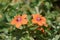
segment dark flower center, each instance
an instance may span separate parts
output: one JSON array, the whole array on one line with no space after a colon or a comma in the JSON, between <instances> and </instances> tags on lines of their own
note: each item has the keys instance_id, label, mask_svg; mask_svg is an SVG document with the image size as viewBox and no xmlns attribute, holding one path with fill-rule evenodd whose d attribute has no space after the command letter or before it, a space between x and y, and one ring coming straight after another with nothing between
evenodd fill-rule
<instances>
[{"instance_id":1,"label":"dark flower center","mask_svg":"<svg viewBox=\"0 0 60 40\"><path fill-rule=\"evenodd\" d=\"M17 20L15 21L20 22L21 20L21 18L17 18Z\"/></svg>"},{"instance_id":2,"label":"dark flower center","mask_svg":"<svg viewBox=\"0 0 60 40\"><path fill-rule=\"evenodd\" d=\"M35 20L40 21L42 19L39 17Z\"/></svg>"}]
</instances>

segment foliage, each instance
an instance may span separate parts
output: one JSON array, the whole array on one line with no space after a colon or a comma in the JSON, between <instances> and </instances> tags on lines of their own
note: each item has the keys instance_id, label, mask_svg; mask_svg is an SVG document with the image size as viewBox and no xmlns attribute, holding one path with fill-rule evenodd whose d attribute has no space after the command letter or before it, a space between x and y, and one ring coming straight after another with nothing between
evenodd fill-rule
<instances>
[{"instance_id":1,"label":"foliage","mask_svg":"<svg viewBox=\"0 0 60 40\"><path fill-rule=\"evenodd\" d=\"M0 40L60 40L60 8L58 6L54 6L54 2L58 1L56 0L0 0ZM37 14L38 13L44 17L45 17L48 25L48 27L43 26L41 27L45 30L44 31L43 33L41 30L36 30L38 27L38 25L34 25L31 21L32 20L32 16L30 15L35 14ZM19 15L24 15L22 14L27 14L28 24L26 25L19 26L21 27L19 29L15 27L15 26L10 24L11 20L14 19L14 16Z\"/></svg>"}]
</instances>

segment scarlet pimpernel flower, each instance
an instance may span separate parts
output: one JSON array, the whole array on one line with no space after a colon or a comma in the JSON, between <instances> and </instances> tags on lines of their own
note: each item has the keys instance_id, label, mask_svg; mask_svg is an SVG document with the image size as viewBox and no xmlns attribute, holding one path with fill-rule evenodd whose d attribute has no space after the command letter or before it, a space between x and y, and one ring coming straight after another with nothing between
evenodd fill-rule
<instances>
[{"instance_id":1,"label":"scarlet pimpernel flower","mask_svg":"<svg viewBox=\"0 0 60 40\"><path fill-rule=\"evenodd\" d=\"M27 16L28 15L24 14L21 16L19 15L15 16L11 22L11 24L16 26L16 28L18 28L22 25L24 25L28 23Z\"/></svg>"},{"instance_id":2,"label":"scarlet pimpernel flower","mask_svg":"<svg viewBox=\"0 0 60 40\"><path fill-rule=\"evenodd\" d=\"M47 26L46 22L46 18L39 14L32 14L33 19L32 20L33 25L34 24L38 24L40 26L44 26L42 25Z\"/></svg>"}]
</instances>

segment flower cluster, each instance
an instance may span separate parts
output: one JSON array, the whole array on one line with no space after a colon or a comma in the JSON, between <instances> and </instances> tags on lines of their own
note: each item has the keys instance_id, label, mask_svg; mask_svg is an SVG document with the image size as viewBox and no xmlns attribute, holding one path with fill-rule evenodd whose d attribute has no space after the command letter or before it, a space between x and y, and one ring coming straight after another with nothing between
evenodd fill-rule
<instances>
[{"instance_id":1,"label":"flower cluster","mask_svg":"<svg viewBox=\"0 0 60 40\"><path fill-rule=\"evenodd\" d=\"M19 15L15 16L13 20L12 19L11 24L16 26L16 28L20 28L21 25L25 25L29 23L28 22L27 15L25 14L21 15L23 16ZM32 24L37 24L39 26L46 26L47 28L46 19L46 18L39 14L32 14L32 21L31 19ZM42 30L40 31L44 32L44 29L42 28L37 28L37 30Z\"/></svg>"}]
</instances>

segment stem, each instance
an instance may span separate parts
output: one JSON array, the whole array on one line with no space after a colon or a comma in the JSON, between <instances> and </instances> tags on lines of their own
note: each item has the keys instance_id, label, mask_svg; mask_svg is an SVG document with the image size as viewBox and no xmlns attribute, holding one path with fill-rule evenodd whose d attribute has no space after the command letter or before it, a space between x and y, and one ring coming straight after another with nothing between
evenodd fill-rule
<instances>
[{"instance_id":1,"label":"stem","mask_svg":"<svg viewBox=\"0 0 60 40\"><path fill-rule=\"evenodd\" d=\"M39 13L39 8L37 7L35 7L37 13Z\"/></svg>"}]
</instances>

